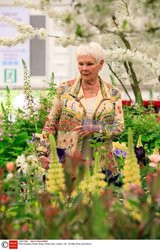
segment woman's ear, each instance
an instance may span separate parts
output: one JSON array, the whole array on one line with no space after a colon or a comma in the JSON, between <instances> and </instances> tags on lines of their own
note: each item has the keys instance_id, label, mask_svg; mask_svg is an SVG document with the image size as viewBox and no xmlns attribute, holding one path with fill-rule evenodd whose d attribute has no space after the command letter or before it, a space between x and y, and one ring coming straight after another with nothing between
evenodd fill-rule
<instances>
[{"instance_id":1,"label":"woman's ear","mask_svg":"<svg viewBox=\"0 0 160 250\"><path fill-rule=\"evenodd\" d=\"M99 64L100 66L100 71L102 69L104 62L104 60L100 60Z\"/></svg>"}]
</instances>

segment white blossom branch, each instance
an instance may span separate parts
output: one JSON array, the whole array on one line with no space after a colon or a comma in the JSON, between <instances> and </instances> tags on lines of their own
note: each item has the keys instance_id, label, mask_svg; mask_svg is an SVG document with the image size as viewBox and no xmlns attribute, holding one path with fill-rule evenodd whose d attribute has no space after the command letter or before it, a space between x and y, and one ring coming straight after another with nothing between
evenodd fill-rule
<instances>
[{"instance_id":1,"label":"white blossom branch","mask_svg":"<svg viewBox=\"0 0 160 250\"><path fill-rule=\"evenodd\" d=\"M0 15L0 21L1 21L15 28L20 34L16 36L13 38L8 38L10 37L4 38L0 38L0 45L3 46L14 46L20 43L24 43L25 41L33 38L37 36L38 38L43 40L46 39L47 35L46 29L42 28L39 29L35 28L34 28L30 25L24 24L24 23L13 19L7 16Z\"/></svg>"},{"instance_id":2,"label":"white blossom branch","mask_svg":"<svg viewBox=\"0 0 160 250\"><path fill-rule=\"evenodd\" d=\"M143 65L149 69L150 69L150 71L158 76L160 75L160 63L157 61L153 59L148 57L148 56L141 52L140 51L136 51L134 52L128 49L116 48L115 49L105 50L106 59L107 63L115 61L116 62L123 62L127 61L133 63L138 63Z\"/></svg>"}]
</instances>

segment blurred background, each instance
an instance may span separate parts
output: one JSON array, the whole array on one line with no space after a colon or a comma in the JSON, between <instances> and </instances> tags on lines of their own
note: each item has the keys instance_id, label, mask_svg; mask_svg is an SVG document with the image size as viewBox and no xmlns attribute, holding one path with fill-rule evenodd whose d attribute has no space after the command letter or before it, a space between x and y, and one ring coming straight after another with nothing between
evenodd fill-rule
<instances>
[{"instance_id":1,"label":"blurred background","mask_svg":"<svg viewBox=\"0 0 160 250\"><path fill-rule=\"evenodd\" d=\"M6 15L18 21L21 21L27 24L31 24L35 28L45 28L49 34L45 40L41 40L37 38L32 39L22 44L10 47L4 46L0 46L0 101L3 101L6 86L15 91L11 91L11 97L14 105L20 104L23 100L22 90L23 88L23 70L22 59L24 59L30 69L31 83L34 95L37 99L42 91L47 87L47 83L50 79L52 72L54 72L56 85L64 81L75 78L78 74L75 55L75 47L71 45L65 48L54 44L53 37L60 36L62 32L52 20L47 16L43 14L38 10L24 8L14 5L14 1L10 0L0 0L0 15ZM17 30L3 22L0 21L0 37L15 37L17 34ZM149 93L152 83L156 84L156 79L154 79L146 83L141 87L143 98L143 100L149 100ZM71 0L64 0L62 1L58 1L54 3L55 9L63 9L69 6L72 6L75 1ZM107 65L105 65L101 73L101 75L106 81L111 82L109 70ZM119 86L122 92L122 97L124 101L129 99L121 86ZM130 96L133 97L133 94L130 83L126 87ZM153 92L153 99L159 101L159 92Z\"/></svg>"}]
</instances>

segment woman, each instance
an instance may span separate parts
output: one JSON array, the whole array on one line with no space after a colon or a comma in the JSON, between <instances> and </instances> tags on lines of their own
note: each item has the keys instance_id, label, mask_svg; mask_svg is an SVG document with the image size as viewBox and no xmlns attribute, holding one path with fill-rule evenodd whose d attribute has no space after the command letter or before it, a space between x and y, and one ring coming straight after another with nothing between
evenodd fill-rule
<instances>
[{"instance_id":1,"label":"woman","mask_svg":"<svg viewBox=\"0 0 160 250\"><path fill-rule=\"evenodd\" d=\"M124 126L121 97L117 88L105 82L98 76L103 66L104 62L104 51L100 45L94 42L81 45L77 48L77 56L78 68L80 75L78 79L69 81L62 83L58 89L47 121L43 130L41 144L38 149L40 160L44 167L47 167L49 162L48 155L49 157L49 146L47 138L47 133L52 133L56 136L57 148L65 151L65 155L69 155L71 156L78 150L81 154L82 161L89 160L90 164L93 160L94 153L90 145L90 140L94 138L99 141L103 141L102 145L93 149L100 151L101 159L101 164L102 170L107 170L107 172L113 176L117 174L116 163L112 151L112 136L119 134L123 130Z\"/></svg>"}]
</instances>

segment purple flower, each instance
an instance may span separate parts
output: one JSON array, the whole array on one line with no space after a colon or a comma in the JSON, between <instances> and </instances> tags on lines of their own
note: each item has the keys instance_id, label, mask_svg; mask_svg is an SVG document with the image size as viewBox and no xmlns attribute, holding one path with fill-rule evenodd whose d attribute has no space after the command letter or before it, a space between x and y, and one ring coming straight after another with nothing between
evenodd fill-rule
<instances>
[{"instance_id":1,"label":"purple flower","mask_svg":"<svg viewBox=\"0 0 160 250\"><path fill-rule=\"evenodd\" d=\"M58 148L57 147L57 151L58 157L60 162L63 163L65 159L66 156L65 151L64 149Z\"/></svg>"},{"instance_id":2,"label":"purple flower","mask_svg":"<svg viewBox=\"0 0 160 250\"><path fill-rule=\"evenodd\" d=\"M144 150L143 146L139 146L141 147L135 147L135 153L138 160L138 163L144 163L142 164L146 165L147 161L145 154L145 150Z\"/></svg>"},{"instance_id":3,"label":"purple flower","mask_svg":"<svg viewBox=\"0 0 160 250\"><path fill-rule=\"evenodd\" d=\"M123 151L124 150L115 149L114 152L114 154L118 157L123 156L121 157L126 158L127 152Z\"/></svg>"},{"instance_id":4,"label":"purple flower","mask_svg":"<svg viewBox=\"0 0 160 250\"><path fill-rule=\"evenodd\" d=\"M117 157L120 157L122 155L122 151L117 149L116 150L115 148L114 153Z\"/></svg>"},{"instance_id":5,"label":"purple flower","mask_svg":"<svg viewBox=\"0 0 160 250\"><path fill-rule=\"evenodd\" d=\"M127 152L123 151L122 150L122 154L123 158L126 158L127 154Z\"/></svg>"}]
</instances>

